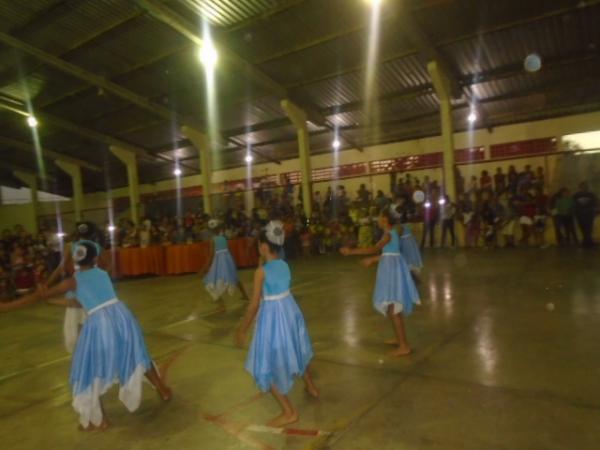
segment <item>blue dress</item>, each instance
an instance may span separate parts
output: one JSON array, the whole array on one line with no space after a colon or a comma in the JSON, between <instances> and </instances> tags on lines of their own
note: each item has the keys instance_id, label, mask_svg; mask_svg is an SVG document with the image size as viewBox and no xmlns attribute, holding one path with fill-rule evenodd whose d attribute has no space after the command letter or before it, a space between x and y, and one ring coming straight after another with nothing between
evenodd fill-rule
<instances>
[{"instance_id":1,"label":"blue dress","mask_svg":"<svg viewBox=\"0 0 600 450\"><path fill-rule=\"evenodd\" d=\"M407 223L402 225L403 233L399 241L400 248L400 252L404 258L410 269L417 272L421 270L423 266L423 263L419 247L410 227Z\"/></svg>"},{"instance_id":2,"label":"blue dress","mask_svg":"<svg viewBox=\"0 0 600 450\"><path fill-rule=\"evenodd\" d=\"M287 394L292 388L295 378L303 375L313 356L313 349L303 315L290 291L291 274L287 262L277 259L263 265L265 276L262 293L263 295L258 312L255 331L245 365L247 371L252 375L261 391L268 392L274 385L282 394Z\"/></svg>"},{"instance_id":3,"label":"blue dress","mask_svg":"<svg viewBox=\"0 0 600 450\"><path fill-rule=\"evenodd\" d=\"M79 327L83 325L87 317L85 312L82 308L72 307L67 307L65 310L65 316L63 326L63 333L65 342L65 346L68 353L73 353L77 340L79 331ZM98 243L88 240L79 240L73 242L71 246L71 253L74 258L74 255L77 245L85 242L95 245L98 257L101 253L102 249ZM70 300L77 299L75 291L69 291L65 294L65 298ZM74 266L76 272L79 269L76 263Z\"/></svg>"},{"instance_id":4,"label":"blue dress","mask_svg":"<svg viewBox=\"0 0 600 450\"><path fill-rule=\"evenodd\" d=\"M81 426L87 427L91 423L99 426L103 417L100 402L100 396L116 383L120 384L119 397L129 411L134 411L140 406L144 374L151 368L152 362L146 347L142 331L136 319L126 306L117 299L110 278L106 272L98 268L75 272L75 279L77 283L76 296L79 302L88 314L88 318L83 326L74 353L70 376L73 395L73 407L79 413Z\"/></svg>"},{"instance_id":5,"label":"blue dress","mask_svg":"<svg viewBox=\"0 0 600 450\"><path fill-rule=\"evenodd\" d=\"M228 247L227 241L225 237L218 235L213 238L214 251L214 255L211 266L203 281L206 289L213 299L217 300L227 292L231 295L233 295L238 284L237 268Z\"/></svg>"},{"instance_id":6,"label":"blue dress","mask_svg":"<svg viewBox=\"0 0 600 450\"><path fill-rule=\"evenodd\" d=\"M413 280L408 267L403 257L400 252L400 239L395 229L388 231L391 239L383 249L378 265L375 289L373 296L373 302L374 308L382 314L387 315L387 309L390 304L394 304L394 313L403 313L407 315L411 314L413 309L414 305L420 303L419 294Z\"/></svg>"}]
</instances>

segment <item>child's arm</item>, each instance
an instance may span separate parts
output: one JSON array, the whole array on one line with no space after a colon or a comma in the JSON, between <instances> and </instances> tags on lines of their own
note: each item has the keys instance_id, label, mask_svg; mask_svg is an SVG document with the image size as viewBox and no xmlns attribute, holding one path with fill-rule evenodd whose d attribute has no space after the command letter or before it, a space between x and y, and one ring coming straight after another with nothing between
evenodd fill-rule
<instances>
[{"instance_id":1,"label":"child's arm","mask_svg":"<svg viewBox=\"0 0 600 450\"><path fill-rule=\"evenodd\" d=\"M64 280L54 287L48 289L40 285L37 291L22 297L17 300L7 303L0 303L0 312L5 312L19 309L38 302L47 298L50 298L57 295L65 293L68 291L76 289L76 281L72 278Z\"/></svg>"},{"instance_id":2,"label":"child's arm","mask_svg":"<svg viewBox=\"0 0 600 450\"><path fill-rule=\"evenodd\" d=\"M390 235L386 232L378 243L371 247L361 248L354 248L342 247L340 250L341 254L345 256L356 255L370 255L378 253L384 248L391 239Z\"/></svg>"},{"instance_id":3,"label":"child's arm","mask_svg":"<svg viewBox=\"0 0 600 450\"><path fill-rule=\"evenodd\" d=\"M369 267L374 264L380 261L381 256L379 255L376 256L372 256L365 258L364 257L361 261L361 265L362 265L365 267Z\"/></svg>"},{"instance_id":4,"label":"child's arm","mask_svg":"<svg viewBox=\"0 0 600 450\"><path fill-rule=\"evenodd\" d=\"M247 308L246 313L236 333L235 339L238 346L242 347L246 339L246 334L257 313L262 295L262 288L265 276L263 267L259 267L255 272L253 294L252 299Z\"/></svg>"}]
</instances>

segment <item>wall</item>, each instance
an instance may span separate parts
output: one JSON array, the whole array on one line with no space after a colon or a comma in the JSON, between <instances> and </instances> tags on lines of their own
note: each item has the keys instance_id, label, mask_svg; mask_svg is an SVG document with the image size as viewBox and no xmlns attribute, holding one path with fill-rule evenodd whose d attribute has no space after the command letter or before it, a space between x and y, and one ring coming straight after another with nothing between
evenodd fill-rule
<instances>
[{"instance_id":1,"label":"wall","mask_svg":"<svg viewBox=\"0 0 600 450\"><path fill-rule=\"evenodd\" d=\"M480 146L485 146L488 150L490 145L525 140L596 130L600 127L600 112L596 112L526 123L497 127L491 132L485 129L455 133L455 145L456 149ZM478 175L484 169L492 172L498 167L506 168L511 164L521 167L526 164L545 167L551 191L564 184L572 188L576 187L576 182L583 178L600 183L600 165L597 158L593 159L594 164L590 165L591 157L543 156L517 160L492 161L469 165L461 165L460 169L466 179L473 174ZM340 151L337 156L333 153L312 156L311 160L313 168L331 167L336 164L345 164L378 160L416 154L421 154L442 151L442 140L440 136L426 138L369 147L362 152L355 150ZM101 223L106 221L111 211L109 199L128 198L128 187L113 190L109 193L103 192L86 194L84 198L84 218ZM362 182L373 190L389 191L389 174L340 180L352 196ZM252 167L252 176L263 176L300 170L298 159L284 161L279 165L273 163L261 164ZM248 170L244 167L213 172L213 182L217 185L226 181L246 178ZM167 180L152 184L140 185L140 195L176 189L176 180ZM0 210L0 224L12 222L14 217L22 217L3 206ZM71 201L59 205L65 223L73 222ZM182 188L200 186L200 175L182 178L179 182ZM41 203L39 214L46 217L56 216L55 204L51 203ZM415 172L422 179L426 174L432 179L441 180L442 174L440 168ZM112 212L116 218L128 217L129 211L126 206ZM314 183L314 190L325 191L330 184L329 182ZM593 186L600 192L600 188L597 184Z\"/></svg>"},{"instance_id":2,"label":"wall","mask_svg":"<svg viewBox=\"0 0 600 450\"><path fill-rule=\"evenodd\" d=\"M4 205L0 207L0 230L11 228L18 224L22 224L27 230L32 230L35 228L34 224L35 218L30 204L26 204Z\"/></svg>"}]
</instances>

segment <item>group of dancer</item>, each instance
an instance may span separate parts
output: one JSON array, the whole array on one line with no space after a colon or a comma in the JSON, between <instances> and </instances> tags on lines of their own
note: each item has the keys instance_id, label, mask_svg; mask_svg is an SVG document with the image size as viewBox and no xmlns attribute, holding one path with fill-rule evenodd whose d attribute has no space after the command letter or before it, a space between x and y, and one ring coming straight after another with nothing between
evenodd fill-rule
<instances>
[{"instance_id":1,"label":"group of dancer","mask_svg":"<svg viewBox=\"0 0 600 450\"><path fill-rule=\"evenodd\" d=\"M65 317L65 342L69 350L71 341L76 340L71 367L70 382L73 394L73 407L79 414L80 428L84 430L105 429L110 426L100 398L113 384L119 384L119 398L129 411L135 411L140 405L144 375L156 389L161 399L167 402L173 394L163 381L148 352L140 326L131 312L117 297L99 245L91 239L86 239L86 223L77 227L81 239L74 241L60 269L74 263L73 275L52 287L41 286L37 291L14 302L0 305L0 312L12 310L67 293L66 308L78 308L75 312L67 310ZM303 378L307 393L314 398L320 397L309 368L314 354L304 317L291 292L291 271L284 258L283 247L285 239L283 224L278 221L270 221L258 237L258 249L261 262L255 272L252 296L248 296L238 277L236 267L219 223L212 220L211 225L215 233L212 243L211 260L205 269L204 284L210 296L224 307L222 299L225 293L233 294L237 288L248 302L247 309L235 334L235 341L240 347L245 344L248 331L256 318L256 324L245 365L261 391L272 393L282 412L267 423L273 427L283 427L298 421L299 415L288 397L296 378ZM408 224L394 226L394 213L384 209L377 220L384 234L377 244L368 248L341 248L342 255L371 255L361 261L365 267L378 263L373 303L375 310L390 318L395 334L393 356L404 356L412 353L405 332L403 316L411 314L415 305L420 303L418 291L411 272L420 270L422 263L418 247Z\"/></svg>"}]
</instances>

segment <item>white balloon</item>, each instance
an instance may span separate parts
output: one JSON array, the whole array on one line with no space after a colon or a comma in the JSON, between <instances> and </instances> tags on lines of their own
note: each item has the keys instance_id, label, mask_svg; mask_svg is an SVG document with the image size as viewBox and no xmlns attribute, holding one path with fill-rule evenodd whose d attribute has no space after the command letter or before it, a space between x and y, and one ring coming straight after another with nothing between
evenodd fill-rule
<instances>
[{"instance_id":1,"label":"white balloon","mask_svg":"<svg viewBox=\"0 0 600 450\"><path fill-rule=\"evenodd\" d=\"M423 191L418 190L413 193L413 201L418 204L423 203L425 200L425 195Z\"/></svg>"},{"instance_id":2,"label":"white balloon","mask_svg":"<svg viewBox=\"0 0 600 450\"><path fill-rule=\"evenodd\" d=\"M536 72L540 70L542 66L542 60L539 54L535 53L532 53L527 56L524 61L524 67L526 71L532 73L532 72Z\"/></svg>"}]
</instances>

